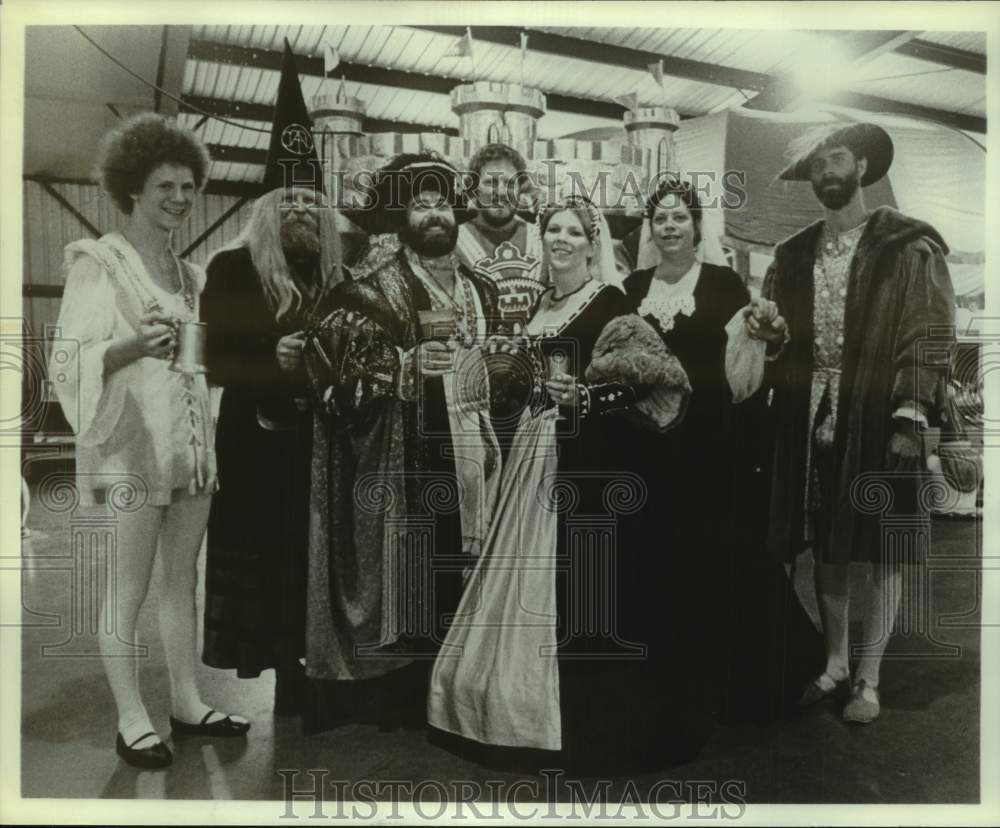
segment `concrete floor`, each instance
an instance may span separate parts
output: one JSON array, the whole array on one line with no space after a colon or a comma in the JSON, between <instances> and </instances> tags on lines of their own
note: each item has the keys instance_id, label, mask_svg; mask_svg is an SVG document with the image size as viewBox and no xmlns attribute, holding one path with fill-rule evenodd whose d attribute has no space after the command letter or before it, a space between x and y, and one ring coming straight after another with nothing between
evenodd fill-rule
<instances>
[{"instance_id":1,"label":"concrete floor","mask_svg":"<svg viewBox=\"0 0 1000 828\"><path fill-rule=\"evenodd\" d=\"M92 638L73 639L77 655L64 648L41 652L67 640L72 574L68 566L70 519L35 507L29 517L30 536L23 546L22 796L26 797L283 800L283 770L328 772L327 780L436 780L451 786L457 779L485 785L537 778L484 768L432 744L421 730L382 732L374 726L348 726L309 738L301 736L296 718L273 716L273 674L254 680L239 680L229 673L201 667L205 700L217 708L250 716L254 724L246 741L172 739L176 762L165 772L139 772L119 761L114 751L115 713L111 697ZM844 726L834 703L821 705L797 719L768 727L717 728L698 760L665 773L634 779L640 793L661 779L735 781L745 784L743 798L750 803L974 803L979 801L980 593L974 565L982 547L979 521L935 520L932 527L931 636L897 634L891 642L882 680L883 710L879 722L869 727ZM168 733L167 677L151 598L140 620L140 639L150 647L141 673L146 705L162 735ZM806 554L796 571L796 586L813 615L811 562ZM547 798L522 785L517 798ZM613 780L612 793L625 790L626 779ZM311 784L303 772L295 783L298 788ZM407 798L405 791L376 798Z\"/></svg>"}]
</instances>

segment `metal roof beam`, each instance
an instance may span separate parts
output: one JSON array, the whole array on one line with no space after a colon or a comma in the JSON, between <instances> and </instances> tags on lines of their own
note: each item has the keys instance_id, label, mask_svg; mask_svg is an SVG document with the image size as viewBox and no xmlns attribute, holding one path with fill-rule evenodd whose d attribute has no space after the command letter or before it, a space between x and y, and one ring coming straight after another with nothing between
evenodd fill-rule
<instances>
[{"instance_id":1,"label":"metal roof beam","mask_svg":"<svg viewBox=\"0 0 1000 828\"><path fill-rule=\"evenodd\" d=\"M267 150L245 147L217 144L212 143L206 146L213 161L266 166Z\"/></svg>"},{"instance_id":2,"label":"metal roof beam","mask_svg":"<svg viewBox=\"0 0 1000 828\"><path fill-rule=\"evenodd\" d=\"M755 108L774 110L787 106L786 99L796 97L794 84L788 76L778 76L721 66L534 30L528 30L530 35L529 47L532 51L617 66L646 70L648 64L662 60L664 74L711 84L761 92L751 103L757 102ZM986 119L880 97L855 93L845 93L823 99L827 102L875 112L885 112L932 120L964 130L985 133ZM891 31L856 31L844 32L847 53L855 62L870 59L886 51L905 50L918 32L895 30ZM472 27L472 39L509 46L520 46L520 29L516 27ZM437 26L421 26L416 28L459 37L465 33L465 27Z\"/></svg>"},{"instance_id":3,"label":"metal roof beam","mask_svg":"<svg viewBox=\"0 0 1000 828\"><path fill-rule=\"evenodd\" d=\"M766 87L772 78L766 74L604 43L589 41L548 32L529 29L529 47L532 52L646 71L649 64L662 60L664 75L733 88L760 90ZM520 27L479 27L473 26L472 39L520 49ZM459 37L465 33L465 26L415 26L422 30Z\"/></svg>"},{"instance_id":4,"label":"metal roof beam","mask_svg":"<svg viewBox=\"0 0 1000 828\"><path fill-rule=\"evenodd\" d=\"M817 100L823 103L833 104L875 113L889 113L926 120L931 120L953 128L982 134L986 133L986 118L949 111L855 92L846 91L825 96ZM756 98L746 104L746 108L779 111L793 102L801 93L796 91L797 87L789 80L784 80L785 86L778 84L768 93L769 97L759 103Z\"/></svg>"},{"instance_id":5,"label":"metal roof beam","mask_svg":"<svg viewBox=\"0 0 1000 828\"><path fill-rule=\"evenodd\" d=\"M210 238L213 233L227 221L230 217L236 213L247 203L252 199L248 196L239 198L217 217L215 221L206 229L182 251L180 255L182 259L186 258Z\"/></svg>"},{"instance_id":6,"label":"metal roof beam","mask_svg":"<svg viewBox=\"0 0 1000 828\"><path fill-rule=\"evenodd\" d=\"M182 111L192 113L204 112L230 119L241 119L261 122L267 124L273 123L275 106L271 105L241 101L230 101L207 97L188 95L182 95ZM386 132L415 133L439 132L456 137L459 131L455 128L381 119L365 118L362 125L364 133Z\"/></svg>"},{"instance_id":7,"label":"metal roof beam","mask_svg":"<svg viewBox=\"0 0 1000 828\"><path fill-rule=\"evenodd\" d=\"M448 95L454 87L464 82L460 79L406 72L398 70L341 61L334 74L349 81L406 90ZM193 40L188 55L188 59L280 71L282 52L197 40ZM548 110L620 121L626 108L620 104L556 94L546 94ZM296 55L296 65L300 75L324 77L323 59L314 57Z\"/></svg>"},{"instance_id":8,"label":"metal roof beam","mask_svg":"<svg viewBox=\"0 0 1000 828\"><path fill-rule=\"evenodd\" d=\"M947 111L915 104L891 100L879 97L853 92L846 92L823 98L824 102L876 113L888 113L934 121L956 129L982 134L986 134L987 118Z\"/></svg>"},{"instance_id":9,"label":"metal roof beam","mask_svg":"<svg viewBox=\"0 0 1000 828\"><path fill-rule=\"evenodd\" d=\"M203 193L207 195L216 195L255 198L260 195L261 182L245 182L222 180L210 180L206 185ZM86 178L79 178L52 176L41 174L26 174L22 176L22 180L44 185L49 184L69 184L83 186L100 187L96 181Z\"/></svg>"},{"instance_id":10,"label":"metal roof beam","mask_svg":"<svg viewBox=\"0 0 1000 828\"><path fill-rule=\"evenodd\" d=\"M987 74L987 59L986 55L964 50L919 39L914 39L894 49L895 51L906 56L943 65L952 68L983 75Z\"/></svg>"},{"instance_id":11,"label":"metal roof beam","mask_svg":"<svg viewBox=\"0 0 1000 828\"><path fill-rule=\"evenodd\" d=\"M204 190L205 194L228 196L255 199L262 195L262 182L264 170L262 165L261 170L261 181L239 181L217 180L210 181Z\"/></svg>"},{"instance_id":12,"label":"metal roof beam","mask_svg":"<svg viewBox=\"0 0 1000 828\"><path fill-rule=\"evenodd\" d=\"M99 229L57 190L53 187L52 183L42 180L37 180L40 185L63 209L71 215L96 238L100 238L103 234Z\"/></svg>"},{"instance_id":13,"label":"metal roof beam","mask_svg":"<svg viewBox=\"0 0 1000 828\"><path fill-rule=\"evenodd\" d=\"M665 74L736 88L763 91L775 84L790 83L788 78L718 66L531 30L531 50L611 65L645 69L647 64L663 59ZM860 93L842 93L823 99L827 102L874 112L885 112L932 120L963 130L985 134L987 119ZM347 63L337 67L349 80L411 90L419 90L447 94L460 80ZM282 52L195 40L190 44L189 59L194 59L280 70ZM618 104L547 93L547 105L550 110L568 112L619 121L625 108ZM515 27L473 27L473 38L519 47L519 29ZM297 62L300 73L323 76L323 61L319 58L299 56ZM883 47L906 34L902 32L866 33L869 49L880 48L878 35L884 35ZM417 27L457 36L464 34L464 27ZM897 45L893 49L906 49L907 44Z\"/></svg>"},{"instance_id":14,"label":"metal roof beam","mask_svg":"<svg viewBox=\"0 0 1000 828\"><path fill-rule=\"evenodd\" d=\"M842 56L854 67L867 63L883 54L898 50L917 36L920 32L913 30L851 30L849 31L835 31L823 32L824 35L832 35Z\"/></svg>"},{"instance_id":15,"label":"metal roof beam","mask_svg":"<svg viewBox=\"0 0 1000 828\"><path fill-rule=\"evenodd\" d=\"M986 118L855 92L845 91L822 96L819 101L877 113L889 113L934 121L957 129L986 134ZM864 62L889 51L905 53L912 43L919 42L914 39L919 32L907 31L844 32L840 41L854 64ZM744 106L750 109L772 111L780 111L789 107L802 96L802 88L790 75L774 76L772 85L764 90Z\"/></svg>"},{"instance_id":16,"label":"metal roof beam","mask_svg":"<svg viewBox=\"0 0 1000 828\"><path fill-rule=\"evenodd\" d=\"M648 64L663 59L664 74L723 86L763 90L771 81L767 74L606 44L529 29L531 51L646 70ZM854 61L871 59L889 51L979 74L986 74L986 55L918 39L919 31L863 31L851 30L837 33L848 48ZM519 27L473 27L473 39L520 49ZM466 33L463 26L415 26L420 29L458 37Z\"/></svg>"},{"instance_id":17,"label":"metal roof beam","mask_svg":"<svg viewBox=\"0 0 1000 828\"><path fill-rule=\"evenodd\" d=\"M886 52L891 51L915 36L918 32L908 31L849 31L847 32L825 32L830 38L831 45L836 44L838 61L844 60L850 65L857 66L867 62ZM746 104L746 108L763 111L782 111L790 107L799 99L803 97L803 87L792 74L782 74L773 76L770 84Z\"/></svg>"},{"instance_id":18,"label":"metal roof beam","mask_svg":"<svg viewBox=\"0 0 1000 828\"><path fill-rule=\"evenodd\" d=\"M167 25L163 27L163 34L160 57L157 70L157 88L154 92L154 110L170 116L176 115L178 105L174 98L180 96L183 87L185 60L194 27L188 26ZM161 90L169 94L163 96Z\"/></svg>"}]
</instances>

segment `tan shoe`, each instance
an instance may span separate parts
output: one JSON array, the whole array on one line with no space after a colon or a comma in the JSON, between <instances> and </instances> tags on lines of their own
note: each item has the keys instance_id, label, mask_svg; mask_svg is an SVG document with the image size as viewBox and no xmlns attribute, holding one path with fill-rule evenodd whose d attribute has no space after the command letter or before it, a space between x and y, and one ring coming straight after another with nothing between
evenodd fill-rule
<instances>
[{"instance_id":1,"label":"tan shoe","mask_svg":"<svg viewBox=\"0 0 1000 828\"><path fill-rule=\"evenodd\" d=\"M850 700L843 710L843 721L853 723L868 724L874 721L880 714L880 701L877 689L869 686L865 680L861 680L853 686Z\"/></svg>"},{"instance_id":2,"label":"tan shoe","mask_svg":"<svg viewBox=\"0 0 1000 828\"><path fill-rule=\"evenodd\" d=\"M839 681L836 680L826 672L824 672L810 683L806 687L799 701L799 706L809 706L818 703L845 686L847 680L843 679Z\"/></svg>"}]
</instances>

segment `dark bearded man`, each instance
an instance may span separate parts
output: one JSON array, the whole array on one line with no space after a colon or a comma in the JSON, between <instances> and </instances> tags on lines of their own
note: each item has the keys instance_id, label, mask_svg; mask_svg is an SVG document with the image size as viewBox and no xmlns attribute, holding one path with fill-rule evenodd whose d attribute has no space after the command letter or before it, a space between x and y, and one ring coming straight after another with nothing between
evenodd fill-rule
<instances>
[{"instance_id":1,"label":"dark bearded man","mask_svg":"<svg viewBox=\"0 0 1000 828\"><path fill-rule=\"evenodd\" d=\"M531 182L524 159L514 148L502 143L492 143L481 147L470 160L472 207L468 221L459 224L455 252L463 266L497 285L501 315L510 320L526 321L539 295L546 285L546 276L540 272L541 240L537 225L529 210L527 220L519 214L523 201L531 196ZM376 269L393 255L400 245L396 234L375 234L369 241L369 246L351 268L357 279Z\"/></svg>"},{"instance_id":2,"label":"dark bearded man","mask_svg":"<svg viewBox=\"0 0 1000 828\"><path fill-rule=\"evenodd\" d=\"M867 210L861 190L884 177L893 159L893 144L887 133L874 124L825 127L804 136L793 148L795 159L780 175L786 180L809 181L824 210L824 218L778 245L764 284L764 297L746 318L750 334L767 341L771 354L766 379L773 391L775 434L769 540L775 555L797 552L807 540L812 543L816 560L816 585L827 650L827 669L806 688L801 703L812 704L850 685L850 697L842 712L845 722L870 723L880 714L879 669L899 607L903 564L921 564L922 549L893 544L881 525L884 515L862 507L875 490L886 496L886 514L915 517L926 508L917 494L926 466L919 429L935 417L954 334L954 295L945 257L947 246L934 227L886 207ZM848 656L849 562L864 563L871 568L864 610L863 643L852 680Z\"/></svg>"},{"instance_id":3,"label":"dark bearded man","mask_svg":"<svg viewBox=\"0 0 1000 828\"><path fill-rule=\"evenodd\" d=\"M306 667L314 697L304 728L313 732L348 721L390 722L409 717L423 719L428 669L444 635L446 615L458 605L463 571L471 564L493 516L501 460L490 418L488 381L482 347L497 316L496 288L463 267L453 255L459 224L470 216L456 170L431 155L402 155L378 172L375 188L376 223L397 233L401 246L394 256L365 277L341 284L334 292L333 311L308 337L304 355L311 384L322 411L315 428Z\"/></svg>"}]
</instances>

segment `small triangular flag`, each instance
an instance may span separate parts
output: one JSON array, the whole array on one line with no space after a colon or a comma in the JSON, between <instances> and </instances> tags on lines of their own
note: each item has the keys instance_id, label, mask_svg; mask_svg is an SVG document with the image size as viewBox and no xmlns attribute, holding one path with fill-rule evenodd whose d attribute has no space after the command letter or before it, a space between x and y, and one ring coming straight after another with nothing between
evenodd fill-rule
<instances>
[{"instance_id":1,"label":"small triangular flag","mask_svg":"<svg viewBox=\"0 0 1000 828\"><path fill-rule=\"evenodd\" d=\"M471 29L467 26L465 34L456 40L448 50L441 56L446 58L455 57L473 57L473 51Z\"/></svg>"},{"instance_id":2,"label":"small triangular flag","mask_svg":"<svg viewBox=\"0 0 1000 828\"><path fill-rule=\"evenodd\" d=\"M635 111L638 107L638 98L637 93L633 92L622 96L615 97L614 100L631 111Z\"/></svg>"},{"instance_id":3,"label":"small triangular flag","mask_svg":"<svg viewBox=\"0 0 1000 828\"><path fill-rule=\"evenodd\" d=\"M652 74L658 85L662 87L664 82L663 61L661 60L656 63L650 64L647 65L648 71Z\"/></svg>"},{"instance_id":4,"label":"small triangular flag","mask_svg":"<svg viewBox=\"0 0 1000 828\"><path fill-rule=\"evenodd\" d=\"M333 72L340 63L340 56L338 50L328 42L324 44L324 76L327 77Z\"/></svg>"}]
</instances>

